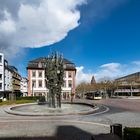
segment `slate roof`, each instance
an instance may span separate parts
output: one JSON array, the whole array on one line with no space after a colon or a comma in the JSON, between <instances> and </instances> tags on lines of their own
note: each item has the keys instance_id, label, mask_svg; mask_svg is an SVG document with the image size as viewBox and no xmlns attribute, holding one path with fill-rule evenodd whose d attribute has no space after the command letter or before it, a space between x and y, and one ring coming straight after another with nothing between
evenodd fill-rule
<instances>
[{"instance_id":1,"label":"slate roof","mask_svg":"<svg viewBox=\"0 0 140 140\"><path fill-rule=\"evenodd\" d=\"M28 69L44 69L45 65L46 62L48 58L46 57L42 57L29 61L27 68ZM64 62L65 67L66 65L65 70L75 70L76 72L76 68L74 63L64 58L63 60ZM38 65L41 64L41 66Z\"/></svg>"}]
</instances>

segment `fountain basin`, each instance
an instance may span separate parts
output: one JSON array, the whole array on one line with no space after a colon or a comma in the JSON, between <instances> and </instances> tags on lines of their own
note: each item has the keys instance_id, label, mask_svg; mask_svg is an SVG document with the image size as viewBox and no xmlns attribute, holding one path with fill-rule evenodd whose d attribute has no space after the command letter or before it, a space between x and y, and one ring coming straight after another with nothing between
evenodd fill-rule
<instances>
[{"instance_id":1,"label":"fountain basin","mask_svg":"<svg viewBox=\"0 0 140 140\"><path fill-rule=\"evenodd\" d=\"M62 103L62 107L60 108L50 108L49 109L48 104L43 105L39 105L36 103L31 103L29 104L16 105L14 106L8 107L5 109L5 113L6 112L10 114L25 116L55 116L72 115L85 115L94 113L98 108L99 110L99 108L93 105L84 103Z\"/></svg>"}]
</instances>

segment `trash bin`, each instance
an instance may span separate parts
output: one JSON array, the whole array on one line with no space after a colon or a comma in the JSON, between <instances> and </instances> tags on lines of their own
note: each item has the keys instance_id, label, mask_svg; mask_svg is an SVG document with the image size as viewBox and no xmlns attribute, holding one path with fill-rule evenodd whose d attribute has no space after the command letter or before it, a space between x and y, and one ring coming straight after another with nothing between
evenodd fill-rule
<instances>
[{"instance_id":1,"label":"trash bin","mask_svg":"<svg viewBox=\"0 0 140 140\"><path fill-rule=\"evenodd\" d=\"M114 134L120 137L121 139L122 137L122 124L114 124L110 126L110 133Z\"/></svg>"}]
</instances>

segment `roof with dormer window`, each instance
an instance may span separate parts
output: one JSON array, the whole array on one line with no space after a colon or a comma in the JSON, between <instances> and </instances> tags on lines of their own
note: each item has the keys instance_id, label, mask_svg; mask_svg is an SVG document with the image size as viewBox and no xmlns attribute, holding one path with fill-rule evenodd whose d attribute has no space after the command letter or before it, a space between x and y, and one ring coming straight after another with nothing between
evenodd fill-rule
<instances>
[{"instance_id":1,"label":"roof with dormer window","mask_svg":"<svg viewBox=\"0 0 140 140\"><path fill-rule=\"evenodd\" d=\"M29 61L27 69L44 69L48 58L46 57L42 57L40 58L39 58ZM76 72L76 68L75 64L67 59L63 58L65 69L66 70L75 70Z\"/></svg>"}]
</instances>

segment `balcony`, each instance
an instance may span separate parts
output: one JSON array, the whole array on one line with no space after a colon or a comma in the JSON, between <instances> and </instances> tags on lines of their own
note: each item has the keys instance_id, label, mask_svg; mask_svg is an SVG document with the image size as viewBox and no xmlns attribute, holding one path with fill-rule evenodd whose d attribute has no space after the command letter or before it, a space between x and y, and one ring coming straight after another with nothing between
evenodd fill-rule
<instances>
[{"instance_id":1,"label":"balcony","mask_svg":"<svg viewBox=\"0 0 140 140\"><path fill-rule=\"evenodd\" d=\"M129 89L118 89L113 92L118 93L122 93L129 92L127 93L133 92L138 93L136 92L140 92L140 89L131 89L133 90Z\"/></svg>"}]
</instances>

